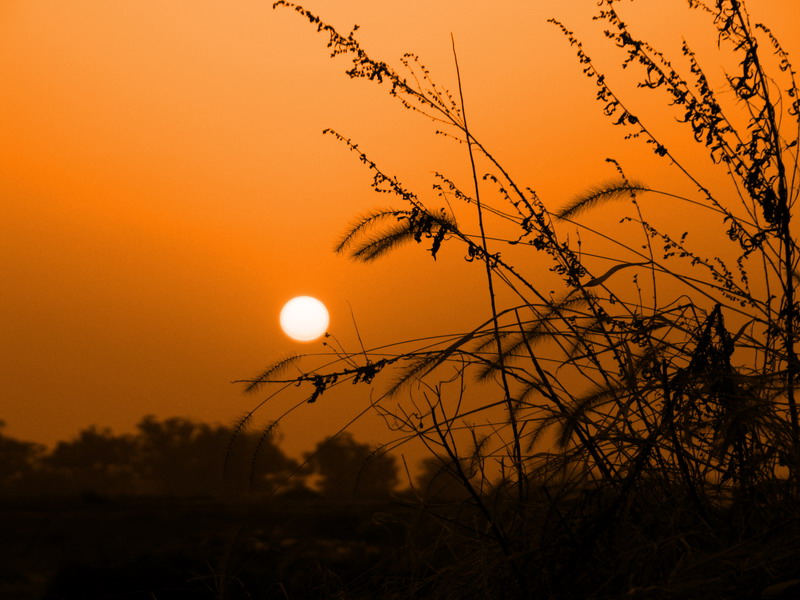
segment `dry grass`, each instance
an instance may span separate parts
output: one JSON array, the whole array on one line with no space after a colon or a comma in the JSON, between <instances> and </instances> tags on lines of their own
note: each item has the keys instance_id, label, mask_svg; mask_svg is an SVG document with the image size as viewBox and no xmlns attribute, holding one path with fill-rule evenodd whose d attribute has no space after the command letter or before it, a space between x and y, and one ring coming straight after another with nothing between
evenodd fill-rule
<instances>
[{"instance_id":1,"label":"dry grass","mask_svg":"<svg viewBox=\"0 0 800 600\"><path fill-rule=\"evenodd\" d=\"M442 175L435 189L441 198L477 215L478 231L463 231L457 213L436 211L373 162L354 141L334 132L370 171L376 191L393 195L403 206L367 214L346 233L338 250L370 262L406 243L424 244L434 257L443 244L457 244L486 275L487 319L470 331L333 356L329 364L286 379L259 377L249 385L310 383L309 402L344 381L390 383L366 410L380 410L401 436L384 448L418 439L440 458L464 496L445 509L422 505L441 525L433 547L410 544L406 550L431 570L396 596L416 596L423 587L432 597L670 598L751 597L775 578L797 576L797 524L789 507L797 504L800 473L800 432L796 402L798 315L795 296L797 253L793 211L798 194L798 92L789 58L765 26L751 24L743 2L688 3L707 12L718 33L722 50L738 60L724 94L713 89L696 54L684 44L685 74L627 26L614 1L605 0L597 14L642 87L662 93L714 165L725 165L738 198L704 184L703 170L673 154L610 86L574 34L564 24L556 23L576 51L583 73L595 81L602 110L630 137L643 143L698 191L684 197L635 181L614 161L615 178L554 210L509 174L468 127L463 97L440 88L415 57L404 57L402 73L369 56L352 33L345 36L302 7L280 1L327 33L332 55L353 59L348 76L381 82L405 106L435 120L438 129L466 144L473 178L464 189ZM690 244L709 233L663 229L645 216L649 196L699 208L718 219L720 248L710 257ZM624 240L592 229L581 215L599 208L618 212L632 233ZM488 234L489 219L516 233L505 238ZM593 253L592 243L615 253ZM480 389L480 400L469 399L471 390ZM528 260L511 263L525 249Z\"/></svg>"}]
</instances>

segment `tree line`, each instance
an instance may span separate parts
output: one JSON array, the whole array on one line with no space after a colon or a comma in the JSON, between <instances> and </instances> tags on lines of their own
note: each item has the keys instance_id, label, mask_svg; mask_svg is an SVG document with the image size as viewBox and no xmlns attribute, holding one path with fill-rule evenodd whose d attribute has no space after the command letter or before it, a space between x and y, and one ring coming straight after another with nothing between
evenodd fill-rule
<instances>
[{"instance_id":1,"label":"tree line","mask_svg":"<svg viewBox=\"0 0 800 600\"><path fill-rule=\"evenodd\" d=\"M348 432L325 438L299 460L287 456L281 448L277 437L260 431L237 431L232 427L176 417L161 420L149 414L139 422L134 433L116 434L109 428L93 425L83 429L71 441L60 441L52 448L33 442L19 440L4 434L5 423L0 420L0 495L97 495L106 496L137 495L233 498L248 494L305 495L321 494L332 497L387 497L399 484L399 471L395 456L377 453L367 444L359 442Z\"/></svg>"}]
</instances>

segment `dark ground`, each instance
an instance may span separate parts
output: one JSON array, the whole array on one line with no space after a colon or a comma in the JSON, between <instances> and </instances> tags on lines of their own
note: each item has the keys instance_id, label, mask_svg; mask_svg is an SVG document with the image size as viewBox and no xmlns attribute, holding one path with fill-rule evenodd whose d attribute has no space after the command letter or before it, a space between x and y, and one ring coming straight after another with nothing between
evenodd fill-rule
<instances>
[{"instance_id":1,"label":"dark ground","mask_svg":"<svg viewBox=\"0 0 800 600\"><path fill-rule=\"evenodd\" d=\"M108 498L87 494L80 498L17 498L0 500L0 529L3 541L0 550L0 599L73 599L158 600L220 598L325 598L344 586L363 592L363 597L379 597L379 590L370 589L371 571L385 567L387 558L402 542L402 529L393 524L402 510L395 504L303 498L229 502L202 499L154 498Z\"/></svg>"},{"instance_id":2,"label":"dark ground","mask_svg":"<svg viewBox=\"0 0 800 600\"><path fill-rule=\"evenodd\" d=\"M453 541L441 543L441 531L423 510L400 506L399 502L324 498L305 493L289 497L227 501L204 498L152 497L108 497L91 494L75 497L0 498L0 600L91 600L270 600L412 598L486 599L490 589L494 598L520 597L499 590L497 578L481 582L476 579L492 571L484 553L461 553ZM791 586L772 598L800 600L800 521L794 516L767 530L720 545L695 543L677 558L670 579L648 577L644 567L666 556L652 543L640 543L626 534L618 536L618 553L594 553L583 563L569 547L559 553L572 558L561 564L556 546L537 557L539 568L549 564L565 589L558 593L552 582L539 587L547 592L532 597L686 600L713 598L744 600L759 600L767 589L787 583ZM689 532L675 543L676 549L694 541ZM609 585L619 576L626 580L617 586ZM669 546L667 538L656 536L663 547Z\"/></svg>"}]
</instances>

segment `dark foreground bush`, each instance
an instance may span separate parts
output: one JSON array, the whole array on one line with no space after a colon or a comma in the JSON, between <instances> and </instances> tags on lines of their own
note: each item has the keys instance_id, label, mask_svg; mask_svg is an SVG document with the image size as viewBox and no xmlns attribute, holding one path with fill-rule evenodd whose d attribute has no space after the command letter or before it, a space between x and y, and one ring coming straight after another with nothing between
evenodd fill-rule
<instances>
[{"instance_id":1,"label":"dark foreground bush","mask_svg":"<svg viewBox=\"0 0 800 600\"><path fill-rule=\"evenodd\" d=\"M340 384L389 382L370 402L400 436L385 448L414 439L430 448L446 478L461 487L448 506L424 501L427 543L412 534L395 562L409 566L392 587L396 597L475 598L754 598L773 581L799 577L796 508L800 481L800 430L796 398L798 373L797 234L794 217L800 186L797 157L800 96L790 58L767 26L752 22L742 0L689 1L687 10L703 11L719 49L714 69L684 41L678 58L668 58L626 23L623 3L601 0L597 16L636 86L661 97L672 120L689 131L708 162L675 151L609 81L568 26L554 22L575 49L582 72L593 81L604 113L634 142L656 155L682 184L680 190L658 189L627 174L637 167L608 159L613 178L553 209L506 170L469 127L460 83L456 95L437 85L415 56L405 55L402 72L370 56L352 33L344 35L304 8L281 0L275 3L299 13L327 37L331 55L351 59L347 75L381 83L407 107L434 119L437 130L462 142L473 177L462 183L437 173L433 190L446 209L435 209L378 166L353 140L332 131L369 169L374 189L402 203L361 216L336 246L357 260L372 261L406 243L423 244L433 257L452 244L485 275L487 316L472 329L381 348L333 354L325 367L304 356L284 358L247 383L251 392L272 384L306 386L310 403ZM583 215L599 207L618 216L619 228L599 231ZM664 224L651 219L653 201L684 217ZM300 365L300 376L281 374Z\"/></svg>"}]
</instances>

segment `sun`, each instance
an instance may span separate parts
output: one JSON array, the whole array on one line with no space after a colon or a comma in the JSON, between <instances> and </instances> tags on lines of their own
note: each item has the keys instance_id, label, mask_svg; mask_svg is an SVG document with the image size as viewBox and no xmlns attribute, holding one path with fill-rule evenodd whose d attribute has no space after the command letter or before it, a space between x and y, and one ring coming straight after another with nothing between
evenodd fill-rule
<instances>
[{"instance_id":1,"label":"sun","mask_svg":"<svg viewBox=\"0 0 800 600\"><path fill-rule=\"evenodd\" d=\"M291 338L297 341L306 342L316 340L326 332L329 324L329 314L325 305L318 299L308 296L298 296L288 301L283 307L280 314L280 325L284 332Z\"/></svg>"}]
</instances>

